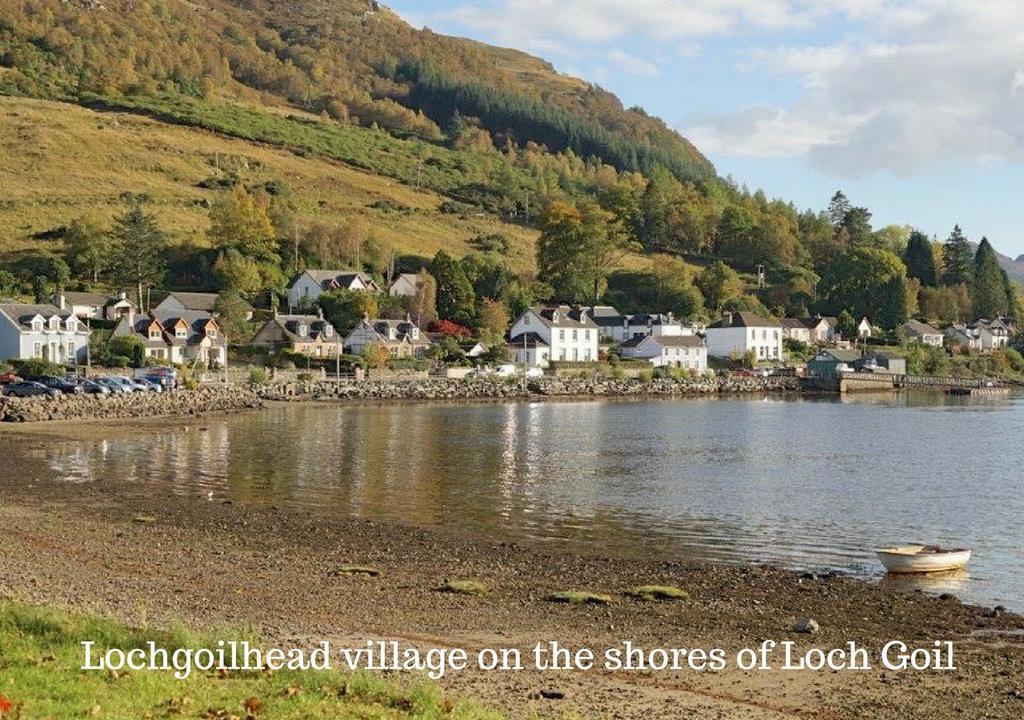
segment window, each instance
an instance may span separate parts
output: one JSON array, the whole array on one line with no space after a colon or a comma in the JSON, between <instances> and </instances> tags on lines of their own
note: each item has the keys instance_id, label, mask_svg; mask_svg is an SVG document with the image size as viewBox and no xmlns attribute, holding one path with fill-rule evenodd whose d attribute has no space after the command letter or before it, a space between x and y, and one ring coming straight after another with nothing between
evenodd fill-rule
<instances>
[{"instance_id":1,"label":"window","mask_svg":"<svg viewBox=\"0 0 1024 720\"><path fill-rule=\"evenodd\" d=\"M149 340L160 340L162 335L161 330L157 327L151 327L149 331Z\"/></svg>"},{"instance_id":2,"label":"window","mask_svg":"<svg viewBox=\"0 0 1024 720\"><path fill-rule=\"evenodd\" d=\"M572 337L573 341L574 341L578 340L578 331L574 329L572 332Z\"/></svg>"},{"instance_id":3,"label":"window","mask_svg":"<svg viewBox=\"0 0 1024 720\"><path fill-rule=\"evenodd\" d=\"M56 316L52 316L49 322L49 326L51 330L56 331L60 330L60 318Z\"/></svg>"},{"instance_id":4,"label":"window","mask_svg":"<svg viewBox=\"0 0 1024 720\"><path fill-rule=\"evenodd\" d=\"M37 318L32 321L32 327L33 331L40 332L44 329L44 323L42 319Z\"/></svg>"},{"instance_id":5,"label":"window","mask_svg":"<svg viewBox=\"0 0 1024 720\"><path fill-rule=\"evenodd\" d=\"M66 319L65 323L65 327L66 331L71 332L77 332L77 321L75 317L71 316Z\"/></svg>"},{"instance_id":6,"label":"window","mask_svg":"<svg viewBox=\"0 0 1024 720\"><path fill-rule=\"evenodd\" d=\"M77 355L74 343L72 342L67 342L66 348L67 358L71 359L75 359Z\"/></svg>"},{"instance_id":7,"label":"window","mask_svg":"<svg viewBox=\"0 0 1024 720\"><path fill-rule=\"evenodd\" d=\"M43 354L42 346L42 342L35 342L33 345L33 358L41 358Z\"/></svg>"},{"instance_id":8,"label":"window","mask_svg":"<svg viewBox=\"0 0 1024 720\"><path fill-rule=\"evenodd\" d=\"M187 338L188 335L186 327L178 326L175 333L176 338L183 339Z\"/></svg>"},{"instance_id":9,"label":"window","mask_svg":"<svg viewBox=\"0 0 1024 720\"><path fill-rule=\"evenodd\" d=\"M565 339L565 330L563 329L559 331L559 340L564 341Z\"/></svg>"}]
</instances>

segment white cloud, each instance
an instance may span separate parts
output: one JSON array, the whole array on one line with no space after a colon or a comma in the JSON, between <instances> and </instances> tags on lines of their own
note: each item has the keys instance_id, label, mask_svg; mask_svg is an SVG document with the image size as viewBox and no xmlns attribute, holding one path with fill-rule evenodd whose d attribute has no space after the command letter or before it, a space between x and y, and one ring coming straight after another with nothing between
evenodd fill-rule
<instances>
[{"instance_id":1,"label":"white cloud","mask_svg":"<svg viewBox=\"0 0 1024 720\"><path fill-rule=\"evenodd\" d=\"M656 77L660 76L660 70L654 63L630 54L620 49L613 49L608 54L608 59L615 64L616 67L625 72L632 75L651 77Z\"/></svg>"},{"instance_id":2,"label":"white cloud","mask_svg":"<svg viewBox=\"0 0 1024 720\"><path fill-rule=\"evenodd\" d=\"M684 130L713 152L751 156L803 156L815 167L835 174L855 176L882 170L909 176L943 160L977 163L1024 162L1024 4L1005 0L919 0L915 2L888 2L876 9L858 39L823 47L784 47L750 52L743 65L798 79L805 92L788 107L753 108L731 113L694 118Z\"/></svg>"}]
</instances>

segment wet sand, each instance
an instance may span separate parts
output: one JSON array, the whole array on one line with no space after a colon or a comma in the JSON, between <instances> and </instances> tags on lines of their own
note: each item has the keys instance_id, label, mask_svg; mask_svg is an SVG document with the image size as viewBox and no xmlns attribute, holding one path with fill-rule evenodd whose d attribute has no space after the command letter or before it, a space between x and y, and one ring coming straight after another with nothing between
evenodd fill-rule
<instances>
[{"instance_id":1,"label":"wet sand","mask_svg":"<svg viewBox=\"0 0 1024 720\"><path fill-rule=\"evenodd\" d=\"M375 638L396 639L423 647L531 647L542 640L602 650L628 640L642 647L725 648L730 654L766 639L797 641L799 649L840 647L852 640L876 654L883 644L896 638L915 646L930 646L933 640L954 640L957 670L944 673L891 671L878 666L867 672L746 672L730 668L720 672L468 672L448 677L441 683L452 691L507 710L512 718L532 712L555 717L571 710L585 717L652 718L692 716L706 718L1019 718L1024 715L1024 617L963 605L954 598L895 592L883 586L841 577L809 577L769 567L738 567L561 553L548 546L500 543L466 533L355 520L327 521L284 510L251 508L216 497L184 497L167 493L141 498L121 492L115 479L84 485L37 483L9 466L0 470L0 595L28 602L101 613L124 621L197 628L252 628L270 643L305 644L324 637L344 646ZM661 603L629 599L621 593L632 586L656 583L675 585L691 593L688 602ZM547 601L547 594L573 589L610 593L615 603L607 606L568 606ZM98 429L50 424L0 432L0 443L15 442L26 432L55 440ZM486 597L458 596L437 591L446 579L484 580L492 589ZM382 571L378 577L339 576L331 572L344 565L369 565ZM103 425L104 434L146 432L147 420ZM800 616L813 617L822 627L817 635L800 635L791 628Z\"/></svg>"}]
</instances>

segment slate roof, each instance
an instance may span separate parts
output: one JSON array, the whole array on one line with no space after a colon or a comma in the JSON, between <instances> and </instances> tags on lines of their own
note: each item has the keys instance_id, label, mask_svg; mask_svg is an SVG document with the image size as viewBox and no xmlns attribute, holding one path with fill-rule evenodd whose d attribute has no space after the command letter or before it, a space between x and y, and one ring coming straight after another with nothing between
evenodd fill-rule
<instances>
[{"instance_id":1,"label":"slate roof","mask_svg":"<svg viewBox=\"0 0 1024 720\"><path fill-rule=\"evenodd\" d=\"M319 338L329 341L341 342L341 338L333 331L333 327L330 322L316 315L289 315L280 314L272 318L282 329L286 338L294 342L314 342ZM332 329L332 334L327 336L328 327ZM305 333L299 333L304 326Z\"/></svg>"},{"instance_id":2,"label":"slate roof","mask_svg":"<svg viewBox=\"0 0 1024 720\"><path fill-rule=\"evenodd\" d=\"M853 363L859 361L862 357L862 353L858 350L832 349L827 349L816 355L811 361L819 361L820 355L827 355L832 357L837 363Z\"/></svg>"},{"instance_id":3,"label":"slate roof","mask_svg":"<svg viewBox=\"0 0 1024 720\"><path fill-rule=\"evenodd\" d=\"M652 336L648 339L664 347L674 348L678 347L697 348L701 348L705 347L704 341L699 337L694 335L686 336L666 336Z\"/></svg>"},{"instance_id":4,"label":"slate roof","mask_svg":"<svg viewBox=\"0 0 1024 720\"><path fill-rule=\"evenodd\" d=\"M216 293L180 292L173 292L168 295L168 298L172 297L179 301L187 310L209 313L213 313L217 302L221 295Z\"/></svg>"},{"instance_id":5,"label":"slate roof","mask_svg":"<svg viewBox=\"0 0 1024 720\"><path fill-rule=\"evenodd\" d=\"M767 319L752 312L746 311L740 311L725 315L716 323L708 326L709 329L717 329L743 327L772 327L779 326L778 321Z\"/></svg>"},{"instance_id":6,"label":"slate roof","mask_svg":"<svg viewBox=\"0 0 1024 720\"><path fill-rule=\"evenodd\" d=\"M920 336L927 335L942 335L941 332L930 325L926 323L915 320L910 320L902 326L907 331Z\"/></svg>"},{"instance_id":7,"label":"slate roof","mask_svg":"<svg viewBox=\"0 0 1024 720\"><path fill-rule=\"evenodd\" d=\"M348 289L358 277L364 284L369 287L376 286L373 281L366 273L351 271L312 269L307 269L305 272L324 289L329 289L335 285L341 288Z\"/></svg>"},{"instance_id":8,"label":"slate roof","mask_svg":"<svg viewBox=\"0 0 1024 720\"><path fill-rule=\"evenodd\" d=\"M584 309L597 326L602 327L618 327L623 325L627 319L627 316L623 315L615 308L611 306L593 306Z\"/></svg>"},{"instance_id":9,"label":"slate roof","mask_svg":"<svg viewBox=\"0 0 1024 720\"><path fill-rule=\"evenodd\" d=\"M567 306L559 306L555 307L531 308L534 313L540 317L542 322L549 327L564 328L597 328L597 325L584 308L574 308Z\"/></svg>"},{"instance_id":10,"label":"slate roof","mask_svg":"<svg viewBox=\"0 0 1024 720\"><path fill-rule=\"evenodd\" d=\"M548 344L539 334L532 332L518 335L510 339L509 346L514 349L524 347L524 343L527 348L548 347Z\"/></svg>"},{"instance_id":11,"label":"slate roof","mask_svg":"<svg viewBox=\"0 0 1024 720\"><path fill-rule=\"evenodd\" d=\"M82 305L96 307L105 307L108 303L108 297L106 294L91 292L65 292L63 295L66 303L73 305ZM55 297L59 297L58 293Z\"/></svg>"},{"instance_id":12,"label":"slate roof","mask_svg":"<svg viewBox=\"0 0 1024 720\"><path fill-rule=\"evenodd\" d=\"M61 310L52 304L33 304L11 303L9 304L0 304L0 311L10 319L13 323L26 330L31 330L31 320L38 315L48 320L56 314L63 320L73 315L69 309Z\"/></svg>"}]
</instances>

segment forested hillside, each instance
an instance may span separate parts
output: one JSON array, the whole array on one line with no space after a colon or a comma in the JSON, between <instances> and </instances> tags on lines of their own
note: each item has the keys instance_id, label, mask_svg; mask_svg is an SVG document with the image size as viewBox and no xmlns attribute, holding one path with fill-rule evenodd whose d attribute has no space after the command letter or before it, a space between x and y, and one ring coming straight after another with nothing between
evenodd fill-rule
<instances>
[{"instance_id":1,"label":"forested hillside","mask_svg":"<svg viewBox=\"0 0 1024 720\"><path fill-rule=\"evenodd\" d=\"M305 267L341 264L383 275L430 266L438 277L441 317L479 324L489 301L512 313L529 302L614 302L625 311L670 311L709 318L728 308L799 317L818 312L851 318L866 314L888 329L915 315L952 322L979 314L1018 314L1020 296L984 241L976 258L959 227L941 247L908 226L872 227L872 212L837 193L826 211L804 210L723 179L689 142L641 109L628 109L603 89L556 72L548 63L525 54L413 28L374 0L0 0L0 95L47 100L46 106L15 99L5 101L5 124L15 132L0 144L0 162L15 189L0 207L0 250L7 249L0 293L43 296L57 286L130 286L119 263L113 221L144 205L147 222L161 225L158 269L145 284L213 289L228 287L250 295L281 290L289 275ZM227 219L244 226L244 232L228 232ZM96 142L95 160L81 149Z\"/></svg>"}]
</instances>

